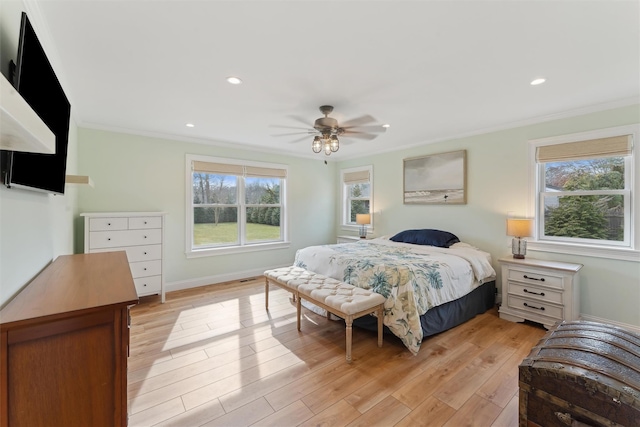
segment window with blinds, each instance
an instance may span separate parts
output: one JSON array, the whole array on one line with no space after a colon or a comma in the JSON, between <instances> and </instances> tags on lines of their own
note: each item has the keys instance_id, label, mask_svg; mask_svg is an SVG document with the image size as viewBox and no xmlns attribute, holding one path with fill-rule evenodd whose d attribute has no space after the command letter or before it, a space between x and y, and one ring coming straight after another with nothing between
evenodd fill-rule
<instances>
[{"instance_id":1,"label":"window with blinds","mask_svg":"<svg viewBox=\"0 0 640 427\"><path fill-rule=\"evenodd\" d=\"M631 241L634 140L637 136L631 127L623 127L545 140L532 141L535 155L537 231L539 241L561 242L605 246L632 247Z\"/></svg>"},{"instance_id":2,"label":"window with blinds","mask_svg":"<svg viewBox=\"0 0 640 427\"><path fill-rule=\"evenodd\" d=\"M187 156L188 183L190 198L187 214L189 232L191 239L188 251L222 248L252 246L285 241L285 188L287 176L286 166L198 156Z\"/></svg>"},{"instance_id":3,"label":"window with blinds","mask_svg":"<svg viewBox=\"0 0 640 427\"><path fill-rule=\"evenodd\" d=\"M343 190L343 226L356 226L356 214L368 214L372 212L372 195L373 193L372 166L366 166L364 167L343 170L341 174ZM369 228L373 227L373 215L370 220Z\"/></svg>"}]
</instances>

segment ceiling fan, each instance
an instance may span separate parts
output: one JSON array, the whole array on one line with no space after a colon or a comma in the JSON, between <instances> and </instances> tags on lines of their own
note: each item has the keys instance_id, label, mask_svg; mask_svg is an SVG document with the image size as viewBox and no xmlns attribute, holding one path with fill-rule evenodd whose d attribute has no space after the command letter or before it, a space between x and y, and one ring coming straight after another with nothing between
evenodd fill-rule
<instances>
[{"instance_id":1,"label":"ceiling fan","mask_svg":"<svg viewBox=\"0 0 640 427\"><path fill-rule=\"evenodd\" d=\"M323 151L328 155L339 150L339 141L338 136L342 137L371 140L377 137L379 133L383 133L387 129L379 125L363 126L376 121L372 116L366 115L344 122L340 125L337 120L329 115L335 107L328 105L324 105L319 107L320 112L325 116L315 120L312 128L308 128L303 132L297 132L275 135L272 136L286 136L303 134L308 135L315 135L312 144L312 148L315 153ZM297 116L289 116L300 122L306 124L305 120ZM307 138L305 136L291 142L299 142ZM297 129L305 129L287 126L276 126L279 127Z\"/></svg>"}]
</instances>

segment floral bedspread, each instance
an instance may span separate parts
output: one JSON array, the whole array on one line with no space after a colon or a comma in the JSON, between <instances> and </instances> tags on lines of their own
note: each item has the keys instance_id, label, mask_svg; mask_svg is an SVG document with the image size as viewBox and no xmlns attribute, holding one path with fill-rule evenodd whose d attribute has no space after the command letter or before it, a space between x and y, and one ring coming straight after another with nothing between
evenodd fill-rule
<instances>
[{"instance_id":1,"label":"floral bedspread","mask_svg":"<svg viewBox=\"0 0 640 427\"><path fill-rule=\"evenodd\" d=\"M382 239L373 239L360 242L308 247L297 251L294 265L381 294L386 298L383 323L398 337L413 354L417 354L423 338L420 317L429 309L466 295L487 279L495 277L489 254L465 244L458 244L448 249L429 246L421 246L390 241Z\"/></svg>"}]
</instances>

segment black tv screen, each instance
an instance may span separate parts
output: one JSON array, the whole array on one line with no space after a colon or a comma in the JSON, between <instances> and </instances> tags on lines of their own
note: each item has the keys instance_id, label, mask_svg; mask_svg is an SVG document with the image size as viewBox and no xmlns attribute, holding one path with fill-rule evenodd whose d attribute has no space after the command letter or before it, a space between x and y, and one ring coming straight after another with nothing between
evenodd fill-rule
<instances>
[{"instance_id":1,"label":"black tv screen","mask_svg":"<svg viewBox=\"0 0 640 427\"><path fill-rule=\"evenodd\" d=\"M41 44L26 14L22 12L22 17L16 67L13 83L19 93L55 135L56 154L43 154L20 152L3 153L6 158L4 179L6 186L24 188L60 194L64 194L70 114L70 105Z\"/></svg>"}]
</instances>

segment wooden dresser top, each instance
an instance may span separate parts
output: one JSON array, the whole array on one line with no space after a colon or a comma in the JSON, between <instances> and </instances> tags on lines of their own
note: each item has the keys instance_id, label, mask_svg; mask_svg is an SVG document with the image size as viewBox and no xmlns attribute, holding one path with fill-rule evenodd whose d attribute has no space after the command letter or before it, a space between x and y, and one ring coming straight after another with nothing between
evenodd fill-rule
<instances>
[{"instance_id":1,"label":"wooden dresser top","mask_svg":"<svg viewBox=\"0 0 640 427\"><path fill-rule=\"evenodd\" d=\"M0 329L4 330L9 328L41 321L44 317L48 320L65 317L74 312L84 312L110 306L132 305L138 303L138 298L125 251L111 252L60 256L47 267L0 311Z\"/></svg>"}]
</instances>

